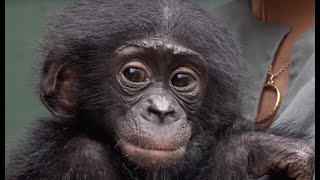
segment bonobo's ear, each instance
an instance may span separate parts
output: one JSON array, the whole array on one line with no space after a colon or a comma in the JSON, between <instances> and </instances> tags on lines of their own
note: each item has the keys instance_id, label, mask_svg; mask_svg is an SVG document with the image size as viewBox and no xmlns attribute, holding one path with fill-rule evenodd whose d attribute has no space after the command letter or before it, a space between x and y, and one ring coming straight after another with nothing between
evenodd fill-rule
<instances>
[{"instance_id":1,"label":"bonobo's ear","mask_svg":"<svg viewBox=\"0 0 320 180\"><path fill-rule=\"evenodd\" d=\"M76 73L69 66L68 68L68 63L61 63L57 61L52 61L47 63L43 66L42 77L40 87L40 91L41 99L44 104L47 108L54 116L62 118L71 118L75 115L77 106L78 92L78 87L77 89L78 82Z\"/></svg>"}]
</instances>

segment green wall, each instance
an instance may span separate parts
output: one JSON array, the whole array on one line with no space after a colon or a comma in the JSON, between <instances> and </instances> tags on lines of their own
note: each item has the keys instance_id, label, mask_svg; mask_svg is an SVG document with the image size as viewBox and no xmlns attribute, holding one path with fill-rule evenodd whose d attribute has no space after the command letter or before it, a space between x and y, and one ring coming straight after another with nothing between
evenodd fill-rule
<instances>
[{"instance_id":1,"label":"green wall","mask_svg":"<svg viewBox=\"0 0 320 180\"><path fill-rule=\"evenodd\" d=\"M25 126L37 117L40 117L48 114L48 112L42 105L39 98L36 94L34 85L35 75L34 67L36 64L38 59L38 55L36 51L37 41L43 29L44 19L48 14L49 12L53 12L63 6L69 1L55 0L6 0L5 3L5 144L6 148L15 141L18 135L21 135Z\"/></svg>"},{"instance_id":2,"label":"green wall","mask_svg":"<svg viewBox=\"0 0 320 180\"><path fill-rule=\"evenodd\" d=\"M36 65L38 56L36 50L37 41L43 29L44 19L49 13L58 10L70 1L64 0L6 0L5 3L5 137L6 147L15 141L18 135L20 135L26 125L37 117L46 116L48 112L41 103L39 98L35 93L35 88L33 84L35 78L35 74L33 68ZM201 0L201 4L210 9L229 1L231 0Z\"/></svg>"}]
</instances>

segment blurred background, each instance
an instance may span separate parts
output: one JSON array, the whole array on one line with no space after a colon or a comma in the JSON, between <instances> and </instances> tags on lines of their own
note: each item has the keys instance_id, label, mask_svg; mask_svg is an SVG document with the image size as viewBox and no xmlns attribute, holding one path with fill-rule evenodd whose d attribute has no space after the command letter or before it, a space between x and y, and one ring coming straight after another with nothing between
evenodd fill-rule
<instances>
[{"instance_id":1,"label":"blurred background","mask_svg":"<svg viewBox=\"0 0 320 180\"><path fill-rule=\"evenodd\" d=\"M17 137L23 132L24 128L28 124L37 118L49 115L49 113L41 103L39 96L36 94L35 81L36 74L34 70L39 55L36 50L38 40L43 30L43 26L45 23L45 19L49 14L57 11L72 1L70 0L6 0L5 3L5 143L6 151L8 146L16 141ZM200 0L199 3L204 7L211 10L232 0Z\"/></svg>"}]
</instances>

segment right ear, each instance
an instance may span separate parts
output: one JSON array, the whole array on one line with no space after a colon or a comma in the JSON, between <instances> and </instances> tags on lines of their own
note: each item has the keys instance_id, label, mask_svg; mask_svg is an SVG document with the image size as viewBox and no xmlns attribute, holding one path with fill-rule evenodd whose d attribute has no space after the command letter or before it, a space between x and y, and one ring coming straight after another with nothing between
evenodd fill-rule
<instances>
[{"instance_id":1,"label":"right ear","mask_svg":"<svg viewBox=\"0 0 320 180\"><path fill-rule=\"evenodd\" d=\"M41 99L43 103L50 112L55 116L61 118L72 118L76 113L77 106L78 100L78 81L76 73L72 69L68 67L68 63L61 63L57 61L47 61L44 65L42 75L40 87L40 93Z\"/></svg>"}]
</instances>

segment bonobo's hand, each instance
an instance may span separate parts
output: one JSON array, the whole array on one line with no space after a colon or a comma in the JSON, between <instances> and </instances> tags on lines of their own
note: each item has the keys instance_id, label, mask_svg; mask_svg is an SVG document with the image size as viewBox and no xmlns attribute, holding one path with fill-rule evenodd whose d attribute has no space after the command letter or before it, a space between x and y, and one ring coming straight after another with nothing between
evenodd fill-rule
<instances>
[{"instance_id":1,"label":"bonobo's hand","mask_svg":"<svg viewBox=\"0 0 320 180\"><path fill-rule=\"evenodd\" d=\"M287 175L288 177L299 180L311 180L313 176L314 172L314 152L305 142L301 140L281 137L263 133L252 133L251 137L252 136L256 136L253 141L255 143L249 146L250 150L248 161L249 165L250 173L253 177L257 178L270 173L270 172L283 173Z\"/></svg>"},{"instance_id":2,"label":"bonobo's hand","mask_svg":"<svg viewBox=\"0 0 320 180\"><path fill-rule=\"evenodd\" d=\"M271 173L282 173L287 175L288 177L299 180L311 180L314 173L314 152L307 144L300 140L276 136L270 134L255 132L232 137L230 139L219 142L209 153L209 160L207 166L201 170L200 176L196 179L224 179L228 180L230 179L235 180L255 179Z\"/></svg>"}]
</instances>

